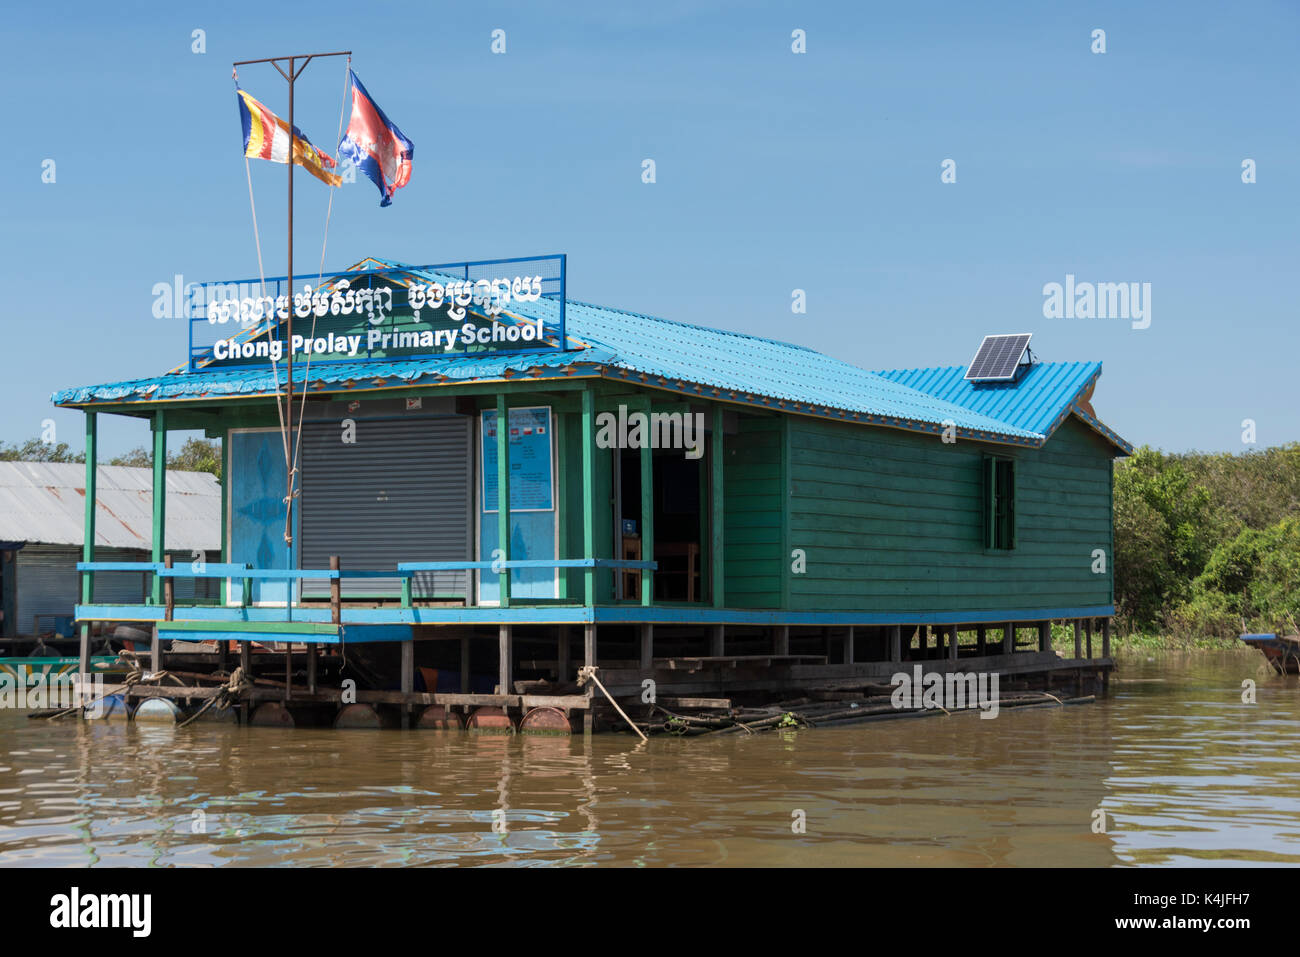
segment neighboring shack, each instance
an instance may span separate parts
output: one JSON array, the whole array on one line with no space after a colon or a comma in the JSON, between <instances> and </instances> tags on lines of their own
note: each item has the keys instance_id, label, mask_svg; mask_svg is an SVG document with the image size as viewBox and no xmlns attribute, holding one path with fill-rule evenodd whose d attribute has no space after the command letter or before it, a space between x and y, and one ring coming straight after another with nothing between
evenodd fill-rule
<instances>
[{"instance_id":1,"label":"neighboring shack","mask_svg":"<svg viewBox=\"0 0 1300 957\"><path fill-rule=\"evenodd\" d=\"M4 638L55 632L71 638L74 609L79 597L80 579L75 564L82 559L86 472L82 464L0 461L0 634ZM96 555L106 561L138 562L150 560L152 512L152 474L149 468L99 466L97 472ZM221 489L214 476L208 473L167 471L168 550L180 561L192 562L195 551L215 557L221 546ZM148 575L142 572L104 572L97 580L98 593L107 601L124 604L142 603L148 595ZM199 579L196 597L193 580L178 581L178 592L193 598L217 593L211 580Z\"/></svg>"}]
</instances>

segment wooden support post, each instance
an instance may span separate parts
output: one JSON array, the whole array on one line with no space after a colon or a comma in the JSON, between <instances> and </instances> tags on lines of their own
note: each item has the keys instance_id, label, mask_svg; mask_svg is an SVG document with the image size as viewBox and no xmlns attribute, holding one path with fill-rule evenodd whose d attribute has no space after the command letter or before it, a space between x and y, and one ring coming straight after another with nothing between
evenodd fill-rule
<instances>
[{"instance_id":1,"label":"wooden support post","mask_svg":"<svg viewBox=\"0 0 1300 957\"><path fill-rule=\"evenodd\" d=\"M725 626L721 624L711 626L710 633L710 655L718 657L725 655Z\"/></svg>"},{"instance_id":2,"label":"wooden support post","mask_svg":"<svg viewBox=\"0 0 1300 957\"><path fill-rule=\"evenodd\" d=\"M401 642L401 666L400 679L402 693L408 695L414 692L414 641L409 639ZM404 702L401 707L401 720L403 729L409 729L411 722L411 705Z\"/></svg>"},{"instance_id":3,"label":"wooden support post","mask_svg":"<svg viewBox=\"0 0 1300 957\"><path fill-rule=\"evenodd\" d=\"M332 577L330 581L330 596L331 622L336 625L341 624L341 577ZM337 572L341 570L341 560L339 555L332 555L329 559L329 567L331 571ZM409 582L408 578L403 582Z\"/></svg>"},{"instance_id":4,"label":"wooden support post","mask_svg":"<svg viewBox=\"0 0 1300 957\"><path fill-rule=\"evenodd\" d=\"M284 644L284 700L286 704L290 701L292 694L292 642L286 641ZM291 589L293 583L289 582Z\"/></svg>"},{"instance_id":5,"label":"wooden support post","mask_svg":"<svg viewBox=\"0 0 1300 957\"><path fill-rule=\"evenodd\" d=\"M1038 623L1038 643L1040 652L1048 652L1052 650L1051 620L1047 621L1042 621Z\"/></svg>"},{"instance_id":6,"label":"wooden support post","mask_svg":"<svg viewBox=\"0 0 1300 957\"><path fill-rule=\"evenodd\" d=\"M557 664L557 681L562 682L567 682L572 671L571 656L571 644L570 625L560 625L558 631Z\"/></svg>"},{"instance_id":7,"label":"wooden support post","mask_svg":"<svg viewBox=\"0 0 1300 957\"><path fill-rule=\"evenodd\" d=\"M164 620L171 622L174 618L174 579L169 576L163 579L164 607ZM164 567L170 571L173 567L173 556L167 553L164 557Z\"/></svg>"},{"instance_id":8,"label":"wooden support post","mask_svg":"<svg viewBox=\"0 0 1300 957\"><path fill-rule=\"evenodd\" d=\"M513 694L513 655L512 626L503 623L499 625L498 638L499 660L499 694Z\"/></svg>"},{"instance_id":9,"label":"wooden support post","mask_svg":"<svg viewBox=\"0 0 1300 957\"><path fill-rule=\"evenodd\" d=\"M85 463L86 467L82 558L83 562L93 562L95 557L97 474L97 413L85 412ZM9 567L3 571L7 589L13 596L13 604L5 609L5 627L7 633L16 634L16 624L12 617L16 614L16 592L12 588L12 579L17 569L16 552L9 552ZM84 682L89 676L90 638L90 622L84 622L80 627L79 672ZM94 592L94 572L82 572L81 577L81 604L93 604Z\"/></svg>"},{"instance_id":10,"label":"wooden support post","mask_svg":"<svg viewBox=\"0 0 1300 957\"><path fill-rule=\"evenodd\" d=\"M977 627L977 655L981 657L986 654L987 638L987 628L984 624Z\"/></svg>"},{"instance_id":11,"label":"wooden support post","mask_svg":"<svg viewBox=\"0 0 1300 957\"><path fill-rule=\"evenodd\" d=\"M1004 625L1003 633L1002 652L1007 655L1015 652L1015 630L1014 623L1009 622Z\"/></svg>"},{"instance_id":12,"label":"wooden support post","mask_svg":"<svg viewBox=\"0 0 1300 957\"><path fill-rule=\"evenodd\" d=\"M889 630L889 656L891 662L899 662L903 660L902 656L901 639L901 625L892 625Z\"/></svg>"},{"instance_id":13,"label":"wooden support post","mask_svg":"<svg viewBox=\"0 0 1300 957\"><path fill-rule=\"evenodd\" d=\"M594 422L594 392L589 382L582 392L581 402L582 412L581 448L582 476L583 558L589 561L595 559L594 446L595 441ZM584 571L584 603L588 608L596 604L596 584L594 567L586 567Z\"/></svg>"},{"instance_id":14,"label":"wooden support post","mask_svg":"<svg viewBox=\"0 0 1300 957\"><path fill-rule=\"evenodd\" d=\"M79 677L82 682L86 681L89 677L90 639L90 622L83 622L80 627L79 656Z\"/></svg>"},{"instance_id":15,"label":"wooden support post","mask_svg":"<svg viewBox=\"0 0 1300 957\"><path fill-rule=\"evenodd\" d=\"M779 655L789 655L790 641L790 627L787 625L776 626L774 646L774 654Z\"/></svg>"},{"instance_id":16,"label":"wooden support post","mask_svg":"<svg viewBox=\"0 0 1300 957\"><path fill-rule=\"evenodd\" d=\"M159 408L153 414L152 493L152 539L151 562L162 563L165 550L166 459L167 449L165 411ZM151 598L154 605L162 604L162 579L155 573L153 577Z\"/></svg>"},{"instance_id":17,"label":"wooden support post","mask_svg":"<svg viewBox=\"0 0 1300 957\"><path fill-rule=\"evenodd\" d=\"M1107 617L1101 620L1102 642L1102 654L1103 658L1111 658L1110 640L1111 618Z\"/></svg>"},{"instance_id":18,"label":"wooden support post","mask_svg":"<svg viewBox=\"0 0 1300 957\"><path fill-rule=\"evenodd\" d=\"M151 671L156 673L162 670L162 660L161 641L156 624L152 629L151 646Z\"/></svg>"},{"instance_id":19,"label":"wooden support post","mask_svg":"<svg viewBox=\"0 0 1300 957\"><path fill-rule=\"evenodd\" d=\"M496 397L496 443L497 465L496 485L497 493L497 546L504 561L510 561L510 547L511 527L509 489L509 440L508 410L505 393L498 393ZM510 598L511 569L502 568L498 576L500 608L509 608Z\"/></svg>"},{"instance_id":20,"label":"wooden support post","mask_svg":"<svg viewBox=\"0 0 1300 957\"><path fill-rule=\"evenodd\" d=\"M712 411L711 458L711 490L710 529L711 584L714 608L725 608L724 532L725 528L724 507L724 414L721 404L714 404Z\"/></svg>"},{"instance_id":21,"label":"wooden support post","mask_svg":"<svg viewBox=\"0 0 1300 957\"><path fill-rule=\"evenodd\" d=\"M460 642L461 646L460 651L460 692L463 694L468 694L470 690L470 638L466 637L461 637Z\"/></svg>"},{"instance_id":22,"label":"wooden support post","mask_svg":"<svg viewBox=\"0 0 1300 957\"><path fill-rule=\"evenodd\" d=\"M243 671L243 676L246 680L251 681L253 676L253 672L251 664L251 641L247 640L243 640L239 642L239 654L240 666ZM247 723L247 715L241 718L242 723Z\"/></svg>"},{"instance_id":23,"label":"wooden support post","mask_svg":"<svg viewBox=\"0 0 1300 957\"><path fill-rule=\"evenodd\" d=\"M306 645L307 665L307 685L309 693L313 694L317 691L318 669L318 663L319 647L317 643L311 642ZM222 644L224 647L224 640Z\"/></svg>"},{"instance_id":24,"label":"wooden support post","mask_svg":"<svg viewBox=\"0 0 1300 957\"><path fill-rule=\"evenodd\" d=\"M641 546L641 561L654 561L654 506L653 483L653 451L649 437L642 439L640 454L641 518L640 536ZM653 604L654 574L650 569L642 569L639 575L642 605L648 607ZM688 579L691 572L688 568Z\"/></svg>"},{"instance_id":25,"label":"wooden support post","mask_svg":"<svg viewBox=\"0 0 1300 957\"><path fill-rule=\"evenodd\" d=\"M1093 657L1093 645L1092 641L1093 631L1093 622L1090 617L1084 620L1087 651L1087 656L1090 661Z\"/></svg>"},{"instance_id":26,"label":"wooden support post","mask_svg":"<svg viewBox=\"0 0 1300 957\"><path fill-rule=\"evenodd\" d=\"M958 626L954 624L945 629L947 644L947 658L951 661L956 661L958 658Z\"/></svg>"},{"instance_id":27,"label":"wooden support post","mask_svg":"<svg viewBox=\"0 0 1300 957\"><path fill-rule=\"evenodd\" d=\"M653 641L654 625L650 623L643 623L640 627L640 669L646 671L653 669Z\"/></svg>"},{"instance_id":28,"label":"wooden support post","mask_svg":"<svg viewBox=\"0 0 1300 957\"><path fill-rule=\"evenodd\" d=\"M845 639L844 650L844 664L852 664L855 659L855 643L856 631L855 626L849 625ZM897 640L897 634L893 637Z\"/></svg>"},{"instance_id":29,"label":"wooden support post","mask_svg":"<svg viewBox=\"0 0 1300 957\"><path fill-rule=\"evenodd\" d=\"M595 622L589 622L584 624L584 666L588 668L595 667L597 662L597 634ZM588 698L587 707L584 711L583 718L584 734L590 734L593 729L593 707L595 699L595 683L589 681L586 686ZM590 495L590 486L587 486L587 494Z\"/></svg>"},{"instance_id":30,"label":"wooden support post","mask_svg":"<svg viewBox=\"0 0 1300 957\"><path fill-rule=\"evenodd\" d=\"M1082 632L1080 620L1076 619L1073 621L1074 643L1074 657L1077 659L1082 658Z\"/></svg>"}]
</instances>

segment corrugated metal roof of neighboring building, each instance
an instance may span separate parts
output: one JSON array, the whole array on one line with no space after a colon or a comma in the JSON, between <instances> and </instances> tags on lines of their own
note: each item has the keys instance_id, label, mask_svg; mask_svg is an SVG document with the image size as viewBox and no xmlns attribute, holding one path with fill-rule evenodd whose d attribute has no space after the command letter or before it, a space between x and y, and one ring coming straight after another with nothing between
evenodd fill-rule
<instances>
[{"instance_id":1,"label":"corrugated metal roof of neighboring building","mask_svg":"<svg viewBox=\"0 0 1300 957\"><path fill-rule=\"evenodd\" d=\"M82 545L85 508L85 466L80 464L0 461L0 541L71 545ZM152 474L150 469L107 465L96 468L96 546L149 550L152 531ZM167 549L215 551L221 547L221 486L211 473L168 470L166 507Z\"/></svg>"},{"instance_id":2,"label":"corrugated metal roof of neighboring building","mask_svg":"<svg viewBox=\"0 0 1300 957\"><path fill-rule=\"evenodd\" d=\"M948 383L950 368L874 373L799 345L568 300L566 312L567 351L425 358L385 361L296 364L294 381L329 385L385 383L432 384L465 381L490 381L528 373L544 377L576 374L642 376L695 385L818 410L848 413L856 420L935 432L949 422L968 435L997 437L1021 444L1040 445L1050 433L1042 424L1063 420L1079 391L1069 392L1075 373L1057 367L1100 369L1100 363L1043 364L1014 387L1017 397L978 398ZM51 397L57 405L272 395L277 385L269 367L249 369L215 369L64 390ZM559 302L547 297L531 303L511 303L510 311L525 319L545 318L552 329L559 318ZM383 263L428 279L440 278L391 261Z\"/></svg>"}]
</instances>

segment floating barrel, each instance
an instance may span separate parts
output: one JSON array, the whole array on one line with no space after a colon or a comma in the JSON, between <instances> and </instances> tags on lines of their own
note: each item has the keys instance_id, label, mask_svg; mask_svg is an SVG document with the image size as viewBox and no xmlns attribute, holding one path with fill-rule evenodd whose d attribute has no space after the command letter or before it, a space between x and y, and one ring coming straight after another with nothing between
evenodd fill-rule
<instances>
[{"instance_id":1,"label":"floating barrel","mask_svg":"<svg viewBox=\"0 0 1300 957\"><path fill-rule=\"evenodd\" d=\"M466 723L467 730L506 733L513 731L514 727L513 723L503 708L495 707L479 707L471 713Z\"/></svg>"},{"instance_id":2,"label":"floating barrel","mask_svg":"<svg viewBox=\"0 0 1300 957\"><path fill-rule=\"evenodd\" d=\"M292 728L296 725L292 716L279 702L264 702L253 711L249 722L252 726Z\"/></svg>"},{"instance_id":3,"label":"floating barrel","mask_svg":"<svg viewBox=\"0 0 1300 957\"><path fill-rule=\"evenodd\" d=\"M346 705L340 709L335 718L333 727L337 729L378 729L382 727L383 723L378 713L372 705L365 703L354 703Z\"/></svg>"},{"instance_id":4,"label":"floating barrel","mask_svg":"<svg viewBox=\"0 0 1300 957\"><path fill-rule=\"evenodd\" d=\"M534 708L525 715L520 724L520 732L525 733L542 733L568 735L574 731L571 719L561 709L547 706Z\"/></svg>"},{"instance_id":5,"label":"floating barrel","mask_svg":"<svg viewBox=\"0 0 1300 957\"><path fill-rule=\"evenodd\" d=\"M195 719L195 723L233 723L237 722L237 713L234 707L219 708L214 706L205 711Z\"/></svg>"},{"instance_id":6,"label":"floating barrel","mask_svg":"<svg viewBox=\"0 0 1300 957\"><path fill-rule=\"evenodd\" d=\"M420 715L416 725L417 729L456 730L460 730L462 726L459 715L442 705L430 705Z\"/></svg>"},{"instance_id":7,"label":"floating barrel","mask_svg":"<svg viewBox=\"0 0 1300 957\"><path fill-rule=\"evenodd\" d=\"M123 694L110 694L98 701L91 704L82 711L86 719L99 720L111 720L116 721L127 720L129 716L127 705Z\"/></svg>"},{"instance_id":8,"label":"floating barrel","mask_svg":"<svg viewBox=\"0 0 1300 957\"><path fill-rule=\"evenodd\" d=\"M136 708L132 718L137 722L150 722L174 724L183 719L183 712L173 701L163 698L154 697L143 700Z\"/></svg>"}]
</instances>

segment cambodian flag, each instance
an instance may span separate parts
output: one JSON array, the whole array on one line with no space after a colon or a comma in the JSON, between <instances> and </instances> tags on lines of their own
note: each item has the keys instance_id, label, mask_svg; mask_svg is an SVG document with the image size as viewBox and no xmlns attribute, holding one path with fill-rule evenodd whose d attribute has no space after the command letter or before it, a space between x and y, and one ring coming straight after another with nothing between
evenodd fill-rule
<instances>
[{"instance_id":1,"label":"cambodian flag","mask_svg":"<svg viewBox=\"0 0 1300 957\"><path fill-rule=\"evenodd\" d=\"M345 156L377 185L381 193L381 206L390 206L394 191L410 182L413 145L389 119L369 95L353 71L349 71L352 88L352 112L348 127L339 145L340 155Z\"/></svg>"}]
</instances>

